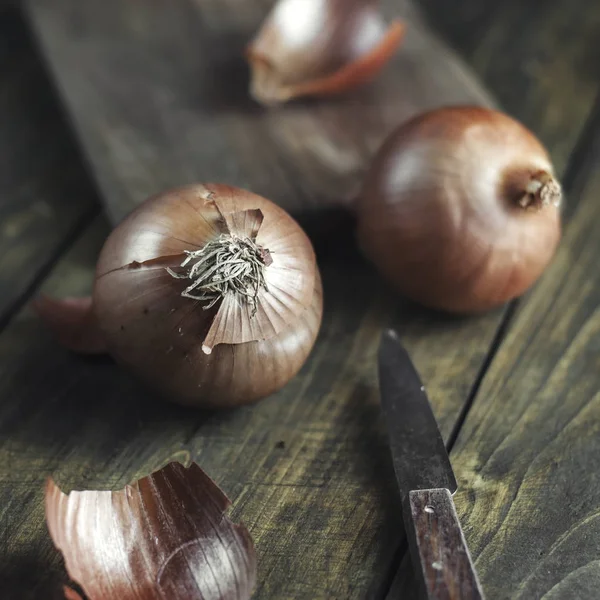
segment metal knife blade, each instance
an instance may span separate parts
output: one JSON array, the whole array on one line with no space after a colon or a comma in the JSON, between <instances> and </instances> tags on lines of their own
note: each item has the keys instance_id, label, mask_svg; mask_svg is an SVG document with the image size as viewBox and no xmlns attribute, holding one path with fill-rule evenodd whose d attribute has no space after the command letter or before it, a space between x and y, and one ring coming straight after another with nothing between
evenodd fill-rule
<instances>
[{"instance_id":1,"label":"metal knife blade","mask_svg":"<svg viewBox=\"0 0 600 600\"><path fill-rule=\"evenodd\" d=\"M396 333L388 329L383 335L379 351L379 378L381 401L388 428L395 472L403 495L412 490L446 488L453 495L458 487L445 446L423 385L407 352L401 344Z\"/></svg>"},{"instance_id":2,"label":"metal knife blade","mask_svg":"<svg viewBox=\"0 0 600 600\"><path fill-rule=\"evenodd\" d=\"M484 595L451 497L458 487L444 443L423 386L408 354L393 331L386 331L383 336L379 354L379 372L381 401L389 432L394 467L401 492L403 517L411 554L423 598L430 600L484 600Z\"/></svg>"}]
</instances>

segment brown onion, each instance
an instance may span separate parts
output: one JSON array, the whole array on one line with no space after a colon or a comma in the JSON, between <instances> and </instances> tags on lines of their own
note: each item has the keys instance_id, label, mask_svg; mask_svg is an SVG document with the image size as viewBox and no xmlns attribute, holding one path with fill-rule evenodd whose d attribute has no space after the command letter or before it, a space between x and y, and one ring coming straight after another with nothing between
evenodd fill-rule
<instances>
[{"instance_id":1,"label":"brown onion","mask_svg":"<svg viewBox=\"0 0 600 600\"><path fill-rule=\"evenodd\" d=\"M387 279L404 295L429 307L460 313L478 312L490 309L520 295L533 284L550 261L559 242L561 230L559 209L561 190L547 152L534 135L518 122L499 112L479 107L446 107L420 115L401 126L387 140L375 158L358 201L359 238L362 248Z\"/></svg>"},{"instance_id":2,"label":"brown onion","mask_svg":"<svg viewBox=\"0 0 600 600\"><path fill-rule=\"evenodd\" d=\"M259 32L247 49L247 55L252 71L251 94L258 101L264 104L275 104L302 96L320 96L337 94L356 87L374 78L394 53L403 37L404 25L396 20L388 27L378 12L378 0L278 0Z\"/></svg>"},{"instance_id":3,"label":"brown onion","mask_svg":"<svg viewBox=\"0 0 600 600\"><path fill-rule=\"evenodd\" d=\"M68 573L83 589L90 600L248 600L256 583L256 556L252 540L245 526L233 524L225 514L231 503L219 487L194 462L187 468L174 462L119 491L73 491L67 495L50 479L47 484L45 498L47 525L53 541L64 557ZM65 597L75 600L82 597L72 589L65 587Z\"/></svg>"},{"instance_id":4,"label":"brown onion","mask_svg":"<svg viewBox=\"0 0 600 600\"><path fill-rule=\"evenodd\" d=\"M69 340L97 340L91 326L98 327L104 344L113 357L173 401L188 405L222 408L254 402L282 388L302 367L315 341L322 317L322 293L321 280L312 245L303 230L282 208L257 195L231 186L208 184L176 188L145 201L108 236L98 261L93 296L94 319L66 319L61 311L39 311L53 329L65 326L68 330L58 337L74 350L82 350L81 345L69 345ZM79 323L89 331L78 336L71 330Z\"/></svg>"}]
</instances>

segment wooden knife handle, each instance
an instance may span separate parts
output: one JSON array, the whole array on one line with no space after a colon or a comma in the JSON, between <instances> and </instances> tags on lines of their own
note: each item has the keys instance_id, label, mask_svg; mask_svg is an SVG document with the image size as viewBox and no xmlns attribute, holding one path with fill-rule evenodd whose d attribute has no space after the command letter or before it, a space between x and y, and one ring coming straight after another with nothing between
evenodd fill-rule
<instances>
[{"instance_id":1,"label":"wooden knife handle","mask_svg":"<svg viewBox=\"0 0 600 600\"><path fill-rule=\"evenodd\" d=\"M412 525L413 531L409 538L414 567L421 580L428 600L482 600L484 596L459 522L450 492L446 489L409 491L408 506L410 519L407 525Z\"/></svg>"}]
</instances>

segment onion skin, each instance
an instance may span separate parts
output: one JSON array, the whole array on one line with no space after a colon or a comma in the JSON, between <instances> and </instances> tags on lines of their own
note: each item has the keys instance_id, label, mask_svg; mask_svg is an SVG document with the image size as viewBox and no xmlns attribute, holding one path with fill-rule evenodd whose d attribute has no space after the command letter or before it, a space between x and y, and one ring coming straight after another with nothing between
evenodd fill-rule
<instances>
[{"instance_id":1,"label":"onion skin","mask_svg":"<svg viewBox=\"0 0 600 600\"><path fill-rule=\"evenodd\" d=\"M560 239L561 229L559 206L562 195L548 154L536 137L521 124L504 114L484 108L462 106L441 108L421 115L400 126L386 141L375 158L357 203L359 240L363 251L401 294L427 307L455 313L478 313L492 309L522 294L535 282L552 259ZM538 189L537 194L527 194L526 189Z\"/></svg>"},{"instance_id":2,"label":"onion skin","mask_svg":"<svg viewBox=\"0 0 600 600\"><path fill-rule=\"evenodd\" d=\"M265 105L273 105L304 96L328 96L342 93L365 84L376 76L395 53L404 35L404 26L399 20L385 26L378 9L378 2L374 0L279 0L245 53L252 71L251 94L257 101Z\"/></svg>"},{"instance_id":3,"label":"onion skin","mask_svg":"<svg viewBox=\"0 0 600 600\"><path fill-rule=\"evenodd\" d=\"M249 600L256 583L257 561L252 539L245 526L232 523L226 513L232 503L224 493L197 464L193 463L187 468L173 461L154 473L118 491L74 491L65 495L51 478L47 481L45 493L46 522L54 545L62 552L69 576L80 585L90 600ZM74 600L81 597L76 591L65 587L65 596Z\"/></svg>"},{"instance_id":4,"label":"onion skin","mask_svg":"<svg viewBox=\"0 0 600 600\"><path fill-rule=\"evenodd\" d=\"M99 331L93 311L92 298L88 296L81 298L75 297L63 298L59 300L46 296L41 296L32 302L32 308L51 331L61 345L76 353L85 354L100 354L108 352L103 335Z\"/></svg>"},{"instance_id":5,"label":"onion skin","mask_svg":"<svg viewBox=\"0 0 600 600\"><path fill-rule=\"evenodd\" d=\"M111 355L149 385L176 403L209 408L228 408L254 402L281 389L301 368L314 344L322 318L322 286L313 249L304 232L284 210L264 198L237 188L214 184L199 184L171 190L150 199L140 206L111 233L104 246L98 261L93 298L95 315ZM176 269L181 263L185 250L196 250L218 235L223 224L216 206L227 218L249 209L259 209L265 215L255 241L272 253L273 263L264 270L269 290L260 295L261 303L255 317L249 317L249 310L226 309L224 302L210 310L203 310L202 303L180 296L187 284L172 277L165 267ZM222 342L207 349L205 339L218 318L222 326L218 334Z\"/></svg>"}]
</instances>

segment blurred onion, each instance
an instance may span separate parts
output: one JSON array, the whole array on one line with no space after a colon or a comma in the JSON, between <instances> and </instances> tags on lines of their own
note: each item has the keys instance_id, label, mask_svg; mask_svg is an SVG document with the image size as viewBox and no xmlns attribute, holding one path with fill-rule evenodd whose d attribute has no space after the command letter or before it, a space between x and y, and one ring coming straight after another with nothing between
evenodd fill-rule
<instances>
[{"instance_id":1,"label":"blurred onion","mask_svg":"<svg viewBox=\"0 0 600 600\"><path fill-rule=\"evenodd\" d=\"M337 94L359 86L374 78L392 56L401 42L404 31L404 25L396 20L387 27L380 14L377 0L279 0L246 51L252 72L251 93L256 100L267 105L280 103L301 96L321 96Z\"/></svg>"}]
</instances>

